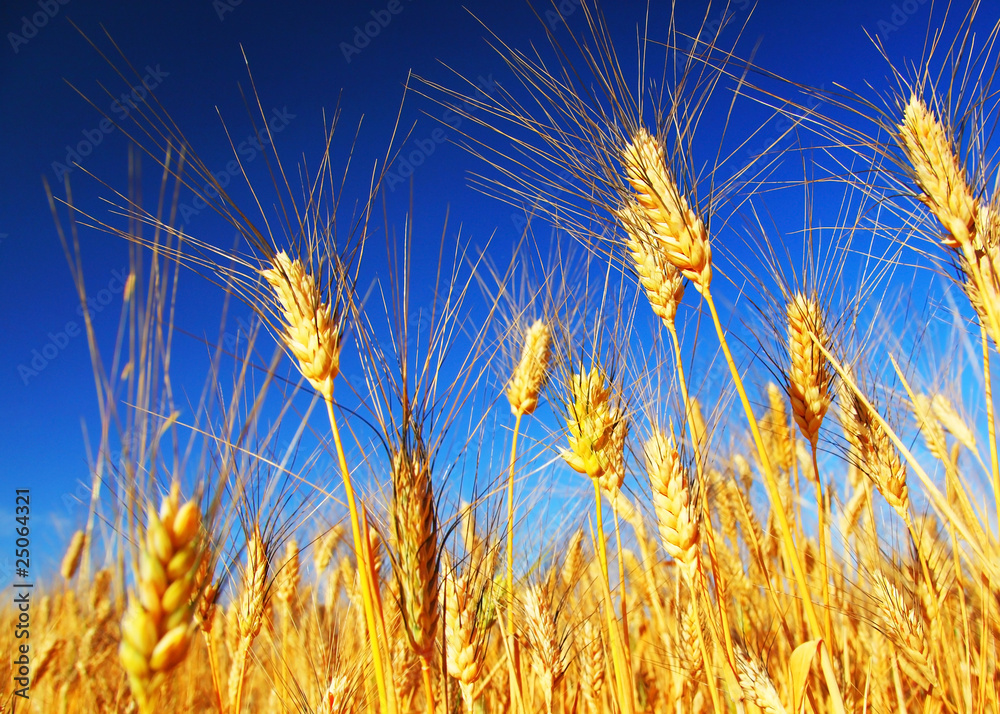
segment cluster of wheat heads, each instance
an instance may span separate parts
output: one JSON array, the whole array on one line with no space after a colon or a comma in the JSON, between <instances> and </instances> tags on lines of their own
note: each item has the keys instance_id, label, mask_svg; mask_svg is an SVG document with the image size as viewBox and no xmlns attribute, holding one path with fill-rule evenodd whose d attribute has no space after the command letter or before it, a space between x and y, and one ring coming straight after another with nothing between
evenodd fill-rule
<instances>
[{"instance_id":1,"label":"cluster of wheat heads","mask_svg":"<svg viewBox=\"0 0 1000 714\"><path fill-rule=\"evenodd\" d=\"M972 100L940 92L947 84L922 74L873 122L891 138L817 118L819 130L891 161L844 180L894 207L871 232L929 238L969 303L957 309L982 350L980 403L960 407L935 376L917 375L890 340L858 342L860 308L849 325L825 281L840 271L803 269L803 279L775 279L761 337L727 326L716 304L726 282L724 205L749 206L767 160L728 176L720 164L704 182L692 178L693 130L715 84L732 75L732 57L698 36L687 54L675 35L666 43L679 66L667 105L629 93L597 7L583 3L593 48L582 52L592 85L514 52L506 57L535 102L519 103L503 91L471 117L491 128L521 127L538 166L522 175L495 158L509 196L524 198L590 249L584 270L557 259L538 286L542 298L512 294L519 263L499 271L484 314L467 320L467 292L490 263L456 244L452 270L439 270L429 328L410 336L412 226L400 247L390 247L393 280L384 287L384 315L354 293L369 215L337 235L332 142L304 199L288 196L281 229L261 230L234 206L155 104L143 113L149 153L180 186L213 185L210 202L245 238L251 252L235 258L121 197L129 228L91 217L91 222L153 251L146 267L137 256L122 310L123 340L106 366L89 324L102 422L87 523L70 542L58 580L45 588L33 617L32 684L32 711L379 712L1000 712L997 638L1000 633L1000 484L989 366L1000 335L1000 215L989 189L990 68L974 76L985 88ZM181 409L170 397L171 295L180 263L203 270L256 311L279 345L275 359L260 361L251 334L238 355L216 350L202 402ZM315 452L273 447L282 421L317 435ZM714 336L696 344L685 332L698 305L706 310ZM74 223L67 249L82 301L86 299ZM221 362L236 365L233 394L217 395ZM555 509L583 515L566 528L539 526ZM342 379L341 360L363 363L363 387ZM754 340L763 345L760 366L731 348ZM954 360L949 380L975 379L978 366ZM561 491L567 472L588 485L582 498ZM264 420L270 390L279 391L280 417ZM972 104L974 140L955 108ZM2 610L4 639L12 638L14 611ZM947 65L961 66L965 44L957 42ZM862 121L867 104L842 102ZM199 448L175 445L184 430ZM15 701L6 681L1 705Z\"/></svg>"}]
</instances>

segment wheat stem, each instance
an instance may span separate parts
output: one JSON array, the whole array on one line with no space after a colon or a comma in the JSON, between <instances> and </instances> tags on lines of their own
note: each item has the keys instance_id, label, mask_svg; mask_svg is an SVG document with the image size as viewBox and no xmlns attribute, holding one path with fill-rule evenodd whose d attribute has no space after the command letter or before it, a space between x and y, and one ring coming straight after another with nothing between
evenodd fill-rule
<instances>
[{"instance_id":1,"label":"wheat stem","mask_svg":"<svg viewBox=\"0 0 1000 714\"><path fill-rule=\"evenodd\" d=\"M777 485L769 458L757 422L729 347L711 293L705 290L703 297L708 306L728 365L736 388L749 423L764 475L766 488L781 530L782 543L791 566L800 594L809 628L814 638L823 635L811 598L803 567L795 547L787 517L782 505ZM845 711L828 648L822 648L821 662L835 712ZM830 356L822 345L818 345L829 360Z\"/></svg>"},{"instance_id":2,"label":"wheat stem","mask_svg":"<svg viewBox=\"0 0 1000 714\"><path fill-rule=\"evenodd\" d=\"M386 689L384 672L380 654L374 606L372 600L369 564L365 556L355 495L351 478L333 408L332 395L324 396L345 491L350 516L356 563L357 563L370 648L373 660L373 672L376 682L381 712L390 712Z\"/></svg>"},{"instance_id":3,"label":"wheat stem","mask_svg":"<svg viewBox=\"0 0 1000 714\"><path fill-rule=\"evenodd\" d=\"M817 523L821 569L823 579L822 584L822 592L824 603L824 614L825 636L828 642L832 642L832 608L829 585L830 577L827 548L826 503L821 479L819 473L817 455L817 448L816 444L811 444L811 455L813 472L815 479L815 484L817 507Z\"/></svg>"},{"instance_id":4,"label":"wheat stem","mask_svg":"<svg viewBox=\"0 0 1000 714\"><path fill-rule=\"evenodd\" d=\"M598 551L602 577L601 582L605 603L605 612L612 648L618 704L626 714L631 714L634 710L630 668L624 660L621 643L621 634L614 614L615 610L610 589L609 572L603 525L601 487L598 478L592 478L595 495Z\"/></svg>"},{"instance_id":5,"label":"wheat stem","mask_svg":"<svg viewBox=\"0 0 1000 714\"><path fill-rule=\"evenodd\" d=\"M621 598L621 612L624 652L625 660L631 663L631 650L627 604L625 595L626 591L626 582L623 550L620 531L620 524L617 493L612 498L612 502L619 570L619 586L623 594Z\"/></svg>"},{"instance_id":6,"label":"wheat stem","mask_svg":"<svg viewBox=\"0 0 1000 714\"><path fill-rule=\"evenodd\" d=\"M516 653L517 643L514 632L513 593L514 595L513 566L514 492L515 469L517 445L522 416L520 411L516 413L511 448L509 474L507 488L507 541L506 556L507 630L508 648L511 655L509 659L510 667L509 673L513 699L513 689L518 692L517 698L519 702L520 682L519 661Z\"/></svg>"},{"instance_id":7,"label":"wheat stem","mask_svg":"<svg viewBox=\"0 0 1000 714\"><path fill-rule=\"evenodd\" d=\"M733 357L729 348L724 329L721 323L716 307L710 293L706 291L703 296L707 304L739 397L747 417L760 462L765 481L765 485L780 528L783 546L799 588L807 620L814 637L820 636L822 631L812 603L803 567L796 550L790 525L781 500L772 465L755 416Z\"/></svg>"},{"instance_id":8,"label":"wheat stem","mask_svg":"<svg viewBox=\"0 0 1000 714\"><path fill-rule=\"evenodd\" d=\"M728 663L734 675L736 674L736 657L729 624L728 612L723 601L723 595L726 591L726 581L719 567L716 549L715 534L707 497L707 487L702 456L702 442L694 421L694 414L690 399L683 363L683 358L679 338L674 323L667 323L673 346L678 383L685 412L685 421L689 431L694 452L696 473L699 484L699 495L702 512L702 522L708 547L709 560L716 586L716 609L718 613L720 627L723 633ZM700 576L707 593L707 580L703 568L699 562Z\"/></svg>"},{"instance_id":9,"label":"wheat stem","mask_svg":"<svg viewBox=\"0 0 1000 714\"><path fill-rule=\"evenodd\" d=\"M997 448L996 433L995 411L992 396L991 371L990 373L988 336L985 326L981 325L981 339L983 356L984 380L984 397L987 415L987 421L991 463L992 482L996 509L998 534L1000 534L1000 459Z\"/></svg>"},{"instance_id":10,"label":"wheat stem","mask_svg":"<svg viewBox=\"0 0 1000 714\"><path fill-rule=\"evenodd\" d=\"M433 686L431 679L431 664L428 657L421 655L421 670L426 702L426 706L427 714L434 714L435 710L435 700Z\"/></svg>"}]
</instances>

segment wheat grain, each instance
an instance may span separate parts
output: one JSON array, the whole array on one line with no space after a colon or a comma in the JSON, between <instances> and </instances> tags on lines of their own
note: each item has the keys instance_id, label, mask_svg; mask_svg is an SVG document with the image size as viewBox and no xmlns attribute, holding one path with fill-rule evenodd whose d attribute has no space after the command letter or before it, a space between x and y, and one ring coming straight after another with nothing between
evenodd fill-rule
<instances>
[{"instance_id":1,"label":"wheat grain","mask_svg":"<svg viewBox=\"0 0 1000 714\"><path fill-rule=\"evenodd\" d=\"M684 287L683 276L662 251L662 243L652 230L637 204L633 203L626 205L618 214L619 220L625 229L627 237L626 243L633 266L655 314L670 328L674 325L677 309L683 297Z\"/></svg>"},{"instance_id":2,"label":"wheat grain","mask_svg":"<svg viewBox=\"0 0 1000 714\"><path fill-rule=\"evenodd\" d=\"M567 412L567 422L569 449L562 450L562 457L573 469L594 479L598 479L603 475L608 462L601 458L601 452L611 438L618 416L617 411L610 404L610 387L606 386L604 373L595 365L589 372L572 375L569 385L570 397Z\"/></svg>"},{"instance_id":3,"label":"wheat grain","mask_svg":"<svg viewBox=\"0 0 1000 714\"><path fill-rule=\"evenodd\" d=\"M392 507L393 532L397 554L394 569L398 585L404 628L414 653L426 660L433 648L439 618L438 599L438 567L437 522L429 462L420 445L401 448L392 459L392 480L394 492Z\"/></svg>"},{"instance_id":4,"label":"wheat grain","mask_svg":"<svg viewBox=\"0 0 1000 714\"><path fill-rule=\"evenodd\" d=\"M881 608L882 615L891 637L903 655L901 662L909 675L924 688L930 688L937 684L937 676L933 666L929 644L921 624L913 610L906 606L899 592L880 570L873 574L873 593Z\"/></svg>"},{"instance_id":5,"label":"wheat grain","mask_svg":"<svg viewBox=\"0 0 1000 714\"><path fill-rule=\"evenodd\" d=\"M739 685L745 698L760 708L764 714L786 714L786 711L775 688L774 684L763 665L757 658L751 655L744 650L737 649L736 667Z\"/></svg>"}]
</instances>

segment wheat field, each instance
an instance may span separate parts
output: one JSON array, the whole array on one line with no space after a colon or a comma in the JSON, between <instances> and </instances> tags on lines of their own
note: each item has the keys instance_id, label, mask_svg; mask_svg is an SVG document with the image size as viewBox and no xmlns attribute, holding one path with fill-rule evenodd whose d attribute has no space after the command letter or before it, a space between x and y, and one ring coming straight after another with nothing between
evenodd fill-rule
<instances>
[{"instance_id":1,"label":"wheat field","mask_svg":"<svg viewBox=\"0 0 1000 714\"><path fill-rule=\"evenodd\" d=\"M325 154L298 167L273 157L272 184L252 186L254 202L238 206L188 144L165 108L151 99L128 119L136 150L163 180L157 200L105 183L113 208L75 204L70 185L50 187L49 199L82 305L87 300L81 245L95 231L119 237L132 258L116 342L106 345L86 322L102 423L91 434L89 514L68 544L60 573L33 593L30 656L0 682L0 711L89 712L469 712L1000 713L1000 469L991 376L1000 339L1000 212L996 154L998 31L984 6L953 8L945 29L932 27L920 62L888 61L885 86L823 89L799 85L719 44L708 29L694 36L639 26L638 38L610 38L605 7L586 0L572 40L551 40L554 60L494 42L516 83L488 94L413 76L407 88L467 118L462 138L482 201L505 201L525 211L524 231L511 255L444 232L440 238L389 225L385 179L392 152L362 180L369 190L359 201L347 186L349 155L338 153L339 115L329 120ZM202 393L182 396L171 381L171 344L185 323L176 296L191 279L210 279L227 300L253 310L258 328L207 346ZM787 131L753 156L744 149L757 130L730 116L721 136L706 135L703 115L731 111L745 100L786 119ZM170 210L182 192L194 192L243 238L237 249L183 230ZM940 280L954 297L946 330L924 311L899 309L912 289L886 277L919 262L914 280ZM794 236L771 230L765 202L781 191L795 197L804 223ZM4 603L0 641L16 653L18 610ZM415 250L438 254L434 275L412 269ZM835 225L810 220L822 201L834 202ZM412 294L431 290L434 308L417 314ZM820 166L789 182L778 166ZM373 260L383 276L371 286L360 276ZM110 44L107 58L127 75L130 65ZM639 77L621 68L639 49Z\"/></svg>"}]
</instances>

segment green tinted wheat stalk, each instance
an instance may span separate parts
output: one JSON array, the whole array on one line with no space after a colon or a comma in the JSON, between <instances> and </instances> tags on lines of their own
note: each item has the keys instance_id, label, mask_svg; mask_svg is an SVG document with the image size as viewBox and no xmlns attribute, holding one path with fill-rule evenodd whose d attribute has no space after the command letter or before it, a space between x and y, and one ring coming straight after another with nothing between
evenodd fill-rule
<instances>
[{"instance_id":1,"label":"green tinted wheat stalk","mask_svg":"<svg viewBox=\"0 0 1000 714\"><path fill-rule=\"evenodd\" d=\"M190 643L194 629L192 597L200 552L201 511L193 499L181 505L179 485L175 483L170 494L164 499L158 513L153 505L149 504L145 531L140 534L136 584L121 624L122 637L119 653L120 660L127 674L131 689L141 712L154 712L151 696L169 671L184 659Z\"/></svg>"}]
</instances>

